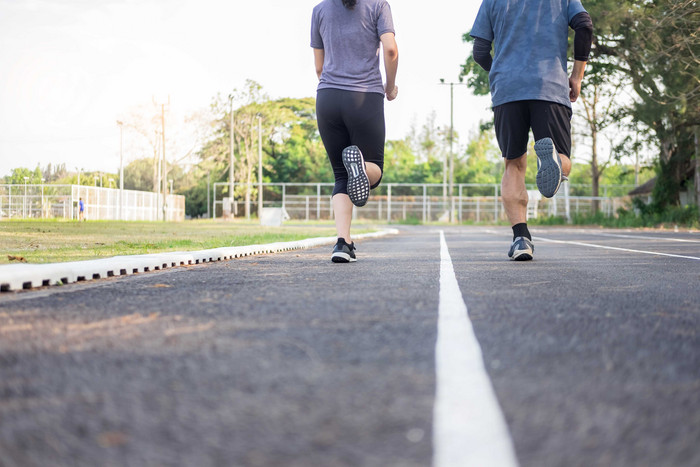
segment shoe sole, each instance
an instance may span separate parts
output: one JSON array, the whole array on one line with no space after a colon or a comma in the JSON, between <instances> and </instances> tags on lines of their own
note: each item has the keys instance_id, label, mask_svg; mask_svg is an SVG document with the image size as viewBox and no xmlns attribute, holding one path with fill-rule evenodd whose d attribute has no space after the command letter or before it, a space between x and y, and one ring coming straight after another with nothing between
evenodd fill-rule
<instances>
[{"instance_id":1,"label":"shoe sole","mask_svg":"<svg viewBox=\"0 0 700 467\"><path fill-rule=\"evenodd\" d=\"M539 162L539 166L536 178L537 187L541 194L546 198L551 198L556 194L561 184L562 173L560 157L556 151L553 141L549 138L545 138L535 142L535 151Z\"/></svg>"},{"instance_id":2,"label":"shoe sole","mask_svg":"<svg viewBox=\"0 0 700 467\"><path fill-rule=\"evenodd\" d=\"M347 191L351 201L356 206L361 207L365 205L368 199L370 190L369 180L365 170L364 160L361 152L357 146L349 146L343 150L342 156L342 160L348 175Z\"/></svg>"},{"instance_id":3,"label":"shoe sole","mask_svg":"<svg viewBox=\"0 0 700 467\"><path fill-rule=\"evenodd\" d=\"M528 261L533 259L533 257L532 253L528 253L527 251L519 251L521 252L516 252L511 259L514 261Z\"/></svg>"},{"instance_id":4,"label":"shoe sole","mask_svg":"<svg viewBox=\"0 0 700 467\"><path fill-rule=\"evenodd\" d=\"M340 252L335 252L337 253L333 253L331 260L335 263L345 263L356 262L356 258L352 258L349 254Z\"/></svg>"}]
</instances>

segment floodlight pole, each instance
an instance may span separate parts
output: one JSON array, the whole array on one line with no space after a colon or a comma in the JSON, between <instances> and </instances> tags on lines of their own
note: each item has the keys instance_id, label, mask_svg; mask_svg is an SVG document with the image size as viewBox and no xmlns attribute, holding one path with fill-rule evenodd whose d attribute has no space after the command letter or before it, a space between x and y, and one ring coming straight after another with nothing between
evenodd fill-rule
<instances>
[{"instance_id":1,"label":"floodlight pole","mask_svg":"<svg viewBox=\"0 0 700 467\"><path fill-rule=\"evenodd\" d=\"M41 215L42 219L45 217L44 212L45 211L44 206L44 184L45 180L42 176L41 181Z\"/></svg>"},{"instance_id":2,"label":"floodlight pole","mask_svg":"<svg viewBox=\"0 0 700 467\"><path fill-rule=\"evenodd\" d=\"M166 105L170 105L170 97L168 94L167 102L160 102L161 110L161 119L162 141L162 159L161 163L162 171L161 169L162 177L160 181L161 185L158 189L162 192L163 197L162 206L162 220L167 222L167 163L166 158L165 119L164 110ZM153 97L153 103L158 104L155 99Z\"/></svg>"},{"instance_id":3,"label":"floodlight pole","mask_svg":"<svg viewBox=\"0 0 700 467\"><path fill-rule=\"evenodd\" d=\"M262 138L261 123L262 117L258 114L258 157L259 161L258 168L258 220L262 219L263 199L263 181L262 148Z\"/></svg>"},{"instance_id":4,"label":"floodlight pole","mask_svg":"<svg viewBox=\"0 0 700 467\"><path fill-rule=\"evenodd\" d=\"M230 158L229 181L229 195L231 202L232 213L234 218L237 213L237 208L234 199L234 190L235 186L234 177L235 158L234 149L234 129L233 94L229 94L230 112Z\"/></svg>"},{"instance_id":5,"label":"floodlight pole","mask_svg":"<svg viewBox=\"0 0 700 467\"><path fill-rule=\"evenodd\" d=\"M24 190L23 209L23 218L27 217L26 211L27 197L27 185L28 177L24 176Z\"/></svg>"},{"instance_id":6,"label":"floodlight pole","mask_svg":"<svg viewBox=\"0 0 700 467\"><path fill-rule=\"evenodd\" d=\"M162 207L163 215L163 221L167 221L167 181L167 171L165 135L165 123L164 110L165 104L161 103L162 136L162 151L163 159L162 157L163 175L162 179L163 185L163 209ZM168 104L170 103L170 99L168 95Z\"/></svg>"},{"instance_id":7,"label":"floodlight pole","mask_svg":"<svg viewBox=\"0 0 700 467\"><path fill-rule=\"evenodd\" d=\"M453 111L454 107L453 103L454 99L454 85L458 85L465 84L460 81L458 82L447 82L443 79L440 79L440 85L450 85L450 123L449 144L450 148L449 155L449 181L450 213L449 218L451 223L455 221L454 210L454 198L453 194L454 186L454 155L453 148L454 132Z\"/></svg>"},{"instance_id":8,"label":"floodlight pole","mask_svg":"<svg viewBox=\"0 0 700 467\"><path fill-rule=\"evenodd\" d=\"M124 186L123 179L124 181L123 164L123 121L117 121L120 131L120 158L119 179L120 183L119 188L119 206L118 219L123 221L123 192Z\"/></svg>"}]
</instances>

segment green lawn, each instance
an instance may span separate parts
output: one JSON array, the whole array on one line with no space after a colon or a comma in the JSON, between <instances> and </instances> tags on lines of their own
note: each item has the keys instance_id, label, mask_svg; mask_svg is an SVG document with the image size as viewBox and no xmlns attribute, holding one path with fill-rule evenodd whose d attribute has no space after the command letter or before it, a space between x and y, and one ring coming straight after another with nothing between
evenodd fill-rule
<instances>
[{"instance_id":1,"label":"green lawn","mask_svg":"<svg viewBox=\"0 0 700 467\"><path fill-rule=\"evenodd\" d=\"M49 263L95 259L120 255L144 254L171 251L184 251L298 240L311 237L332 236L336 233L333 224L284 226L279 228L263 227L256 223L241 221L230 222L220 221L187 221L178 223L98 221L91 222L24 220L0 221L0 264L16 263L23 258L28 263Z\"/></svg>"}]
</instances>

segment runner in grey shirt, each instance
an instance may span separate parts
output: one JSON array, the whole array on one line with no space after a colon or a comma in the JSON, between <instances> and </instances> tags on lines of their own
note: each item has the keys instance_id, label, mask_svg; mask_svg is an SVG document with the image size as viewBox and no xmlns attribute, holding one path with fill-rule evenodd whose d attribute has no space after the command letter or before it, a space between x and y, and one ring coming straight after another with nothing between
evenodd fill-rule
<instances>
[{"instance_id":1,"label":"runner in grey shirt","mask_svg":"<svg viewBox=\"0 0 700 467\"><path fill-rule=\"evenodd\" d=\"M384 96L390 101L397 97L398 90L395 81L398 64L398 54L391 11L387 0L325 0L314 8L312 17L311 40L319 83L316 104L318 127L334 173L335 181L332 200L338 239L331 256L332 261L338 263L355 262L355 247L350 235L353 205L360 207L366 205L371 189L379 185L383 172L385 135ZM387 84L382 83L380 68L380 44L383 51Z\"/></svg>"},{"instance_id":2,"label":"runner in grey shirt","mask_svg":"<svg viewBox=\"0 0 700 467\"><path fill-rule=\"evenodd\" d=\"M324 50L324 61L318 89L332 88L353 91L378 93L383 95L385 91L379 66L380 37L387 33L395 34L393 20L390 7L386 0L361 0L352 8L343 7L341 0L329 0L321 3L314 8L312 17L311 48Z\"/></svg>"}]
</instances>

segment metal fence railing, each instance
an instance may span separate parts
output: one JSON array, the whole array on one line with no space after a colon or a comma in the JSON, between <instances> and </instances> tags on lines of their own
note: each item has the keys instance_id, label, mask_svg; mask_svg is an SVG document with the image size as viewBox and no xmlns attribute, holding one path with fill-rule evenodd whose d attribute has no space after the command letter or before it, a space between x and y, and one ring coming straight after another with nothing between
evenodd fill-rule
<instances>
[{"instance_id":1,"label":"metal fence railing","mask_svg":"<svg viewBox=\"0 0 700 467\"><path fill-rule=\"evenodd\" d=\"M28 185L0 185L0 219L35 218L48 218L77 219L79 215L79 201L82 197L84 205L84 217L88 220L139 220L148 221L163 220L164 212L166 221L182 221L185 217L185 197L180 195L168 195L164 206L162 194L157 193L129 190L123 190L123 202L120 204L120 189L97 187L79 185Z\"/></svg>"},{"instance_id":2,"label":"metal fence railing","mask_svg":"<svg viewBox=\"0 0 700 467\"><path fill-rule=\"evenodd\" d=\"M442 184L408 184L388 183L374 189L365 207L353 211L354 216L364 219L394 222L429 222L450 220L450 210L457 222L490 222L506 220L501 201L499 184L460 184L454 186L454 196L449 196ZM552 199L541 198L535 186L527 186L530 197L528 208L528 217L557 216L569 218L575 214L592 213L594 201L598 203L599 211L607 216L614 216L619 208L624 207L628 201L626 193L634 187L620 185L600 187L611 196L598 197L588 196L573 196L569 193L574 190L581 192L583 186L571 186L565 183L559 193ZM291 220L327 220L333 218L331 198L333 183L298 184L284 183L263 183L263 207L282 207ZM212 185L211 202L212 217L223 217L229 189L228 183L216 183ZM245 200L236 199L231 210L237 218L245 216ZM257 211L258 185L253 185L251 191L250 214L255 217Z\"/></svg>"}]
</instances>

